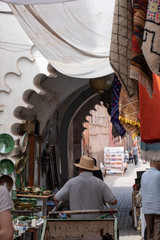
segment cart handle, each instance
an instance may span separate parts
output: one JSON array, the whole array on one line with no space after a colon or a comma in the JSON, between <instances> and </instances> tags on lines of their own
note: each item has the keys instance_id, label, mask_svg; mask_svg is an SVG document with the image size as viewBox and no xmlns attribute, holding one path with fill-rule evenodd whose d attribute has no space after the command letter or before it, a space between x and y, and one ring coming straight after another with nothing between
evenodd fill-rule
<instances>
[{"instance_id":1,"label":"cart handle","mask_svg":"<svg viewBox=\"0 0 160 240\"><path fill-rule=\"evenodd\" d=\"M93 209L91 210L82 210L66 211L59 211L49 212L49 215L65 214L68 215L81 214L96 213L109 213L110 215L114 215L112 214L117 213L117 210L115 209L111 209L107 210L103 209L105 210Z\"/></svg>"}]
</instances>

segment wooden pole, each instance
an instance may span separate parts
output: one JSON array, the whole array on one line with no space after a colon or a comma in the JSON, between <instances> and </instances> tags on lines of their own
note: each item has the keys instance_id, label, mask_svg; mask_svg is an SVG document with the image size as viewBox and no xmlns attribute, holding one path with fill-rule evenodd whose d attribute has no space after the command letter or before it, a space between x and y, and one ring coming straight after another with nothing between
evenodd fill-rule
<instances>
[{"instance_id":1,"label":"wooden pole","mask_svg":"<svg viewBox=\"0 0 160 240\"><path fill-rule=\"evenodd\" d=\"M35 160L35 138L34 134L29 134L29 168L28 175L29 173L28 180L28 184L29 186L33 186L34 184L34 176Z\"/></svg>"},{"instance_id":2,"label":"wooden pole","mask_svg":"<svg viewBox=\"0 0 160 240\"><path fill-rule=\"evenodd\" d=\"M41 180L40 182L41 178L41 136L39 136L38 139L39 146L39 150L38 163L38 184L40 187L41 183Z\"/></svg>"}]
</instances>

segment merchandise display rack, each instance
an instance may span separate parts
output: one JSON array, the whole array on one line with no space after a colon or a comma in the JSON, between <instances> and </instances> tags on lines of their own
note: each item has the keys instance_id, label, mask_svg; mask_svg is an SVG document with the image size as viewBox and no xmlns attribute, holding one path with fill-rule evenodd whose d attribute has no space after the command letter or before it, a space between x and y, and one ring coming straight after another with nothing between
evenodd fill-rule
<instances>
[{"instance_id":1,"label":"merchandise display rack","mask_svg":"<svg viewBox=\"0 0 160 240\"><path fill-rule=\"evenodd\" d=\"M104 159L106 174L108 174L121 173L123 176L124 172L124 148L122 147L105 147L104 150Z\"/></svg>"}]
</instances>

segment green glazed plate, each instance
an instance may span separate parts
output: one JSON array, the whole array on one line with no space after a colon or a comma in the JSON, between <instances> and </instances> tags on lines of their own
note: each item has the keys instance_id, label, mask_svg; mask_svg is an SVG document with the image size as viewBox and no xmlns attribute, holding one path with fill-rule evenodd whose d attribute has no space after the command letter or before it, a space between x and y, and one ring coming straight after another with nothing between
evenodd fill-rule
<instances>
[{"instance_id":1,"label":"green glazed plate","mask_svg":"<svg viewBox=\"0 0 160 240\"><path fill-rule=\"evenodd\" d=\"M0 162L0 171L2 174L9 175L14 171L14 164L11 160L7 159L2 159Z\"/></svg>"},{"instance_id":2,"label":"green glazed plate","mask_svg":"<svg viewBox=\"0 0 160 240\"><path fill-rule=\"evenodd\" d=\"M5 154L9 153L10 152L11 152L14 147L14 140L12 136L8 134L2 133L4 134L0 134L0 153Z\"/></svg>"}]
</instances>

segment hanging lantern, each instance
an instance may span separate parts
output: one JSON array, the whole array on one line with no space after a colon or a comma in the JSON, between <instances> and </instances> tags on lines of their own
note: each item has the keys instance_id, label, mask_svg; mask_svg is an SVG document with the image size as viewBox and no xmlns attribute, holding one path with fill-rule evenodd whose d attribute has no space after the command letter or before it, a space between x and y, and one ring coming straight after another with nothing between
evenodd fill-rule
<instances>
[{"instance_id":1,"label":"hanging lantern","mask_svg":"<svg viewBox=\"0 0 160 240\"><path fill-rule=\"evenodd\" d=\"M91 87L92 88L98 91L99 94L102 94L111 87L113 79L111 76L105 76L101 77L92 79L89 80L89 83Z\"/></svg>"}]
</instances>

